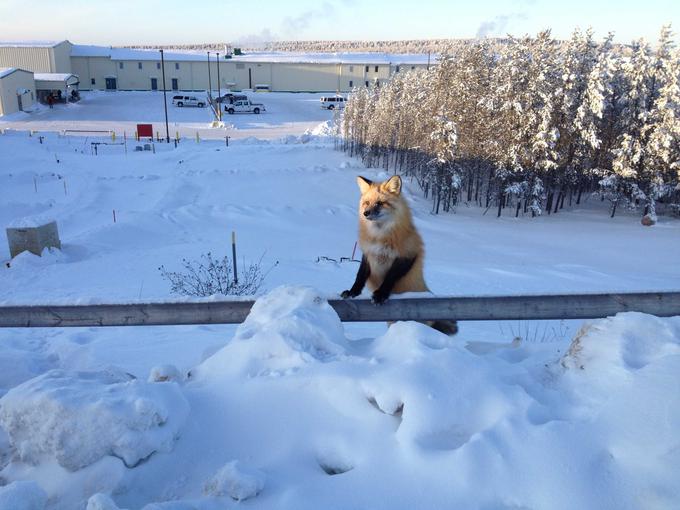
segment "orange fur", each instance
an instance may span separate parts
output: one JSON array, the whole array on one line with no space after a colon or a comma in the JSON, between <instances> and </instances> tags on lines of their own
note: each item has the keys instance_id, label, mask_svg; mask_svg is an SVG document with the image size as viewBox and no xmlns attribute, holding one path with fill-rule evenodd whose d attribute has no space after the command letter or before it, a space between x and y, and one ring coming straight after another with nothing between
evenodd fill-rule
<instances>
[{"instance_id":1,"label":"orange fur","mask_svg":"<svg viewBox=\"0 0 680 510\"><path fill-rule=\"evenodd\" d=\"M397 282L391 293L400 293L412 291L428 291L423 274L424 248L422 240L413 223L410 209L401 193L401 180L397 175L382 183L368 183L359 176L358 181L362 193L359 205L359 244L371 267L371 273L366 284L373 292L381 285L386 273L396 258L416 258L414 265L408 273ZM380 202L387 216L384 222L367 220L363 212L372 208Z\"/></svg>"}]
</instances>

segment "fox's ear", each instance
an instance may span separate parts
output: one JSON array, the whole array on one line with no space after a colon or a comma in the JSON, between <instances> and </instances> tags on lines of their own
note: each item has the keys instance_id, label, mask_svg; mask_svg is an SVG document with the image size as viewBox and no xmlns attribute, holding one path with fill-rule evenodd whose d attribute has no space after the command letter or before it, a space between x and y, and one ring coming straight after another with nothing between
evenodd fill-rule
<instances>
[{"instance_id":1,"label":"fox's ear","mask_svg":"<svg viewBox=\"0 0 680 510\"><path fill-rule=\"evenodd\" d=\"M381 188L385 191L392 194L399 195L401 191L402 182L400 176L395 175L386 181L382 183Z\"/></svg>"},{"instance_id":2,"label":"fox's ear","mask_svg":"<svg viewBox=\"0 0 680 510\"><path fill-rule=\"evenodd\" d=\"M365 194L370 188L370 187L373 183L372 181L360 176L357 177L357 182L361 192L361 194Z\"/></svg>"}]
</instances>

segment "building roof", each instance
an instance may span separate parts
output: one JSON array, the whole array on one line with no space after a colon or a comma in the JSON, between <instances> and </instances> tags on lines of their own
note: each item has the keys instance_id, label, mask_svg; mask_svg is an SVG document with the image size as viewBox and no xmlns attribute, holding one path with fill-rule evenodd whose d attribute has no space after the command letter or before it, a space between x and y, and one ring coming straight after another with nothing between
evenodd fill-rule
<instances>
[{"instance_id":1,"label":"building roof","mask_svg":"<svg viewBox=\"0 0 680 510\"><path fill-rule=\"evenodd\" d=\"M68 80L69 78L73 77L78 78L78 76L70 73L34 73L34 79L37 81L55 81L64 82Z\"/></svg>"},{"instance_id":2,"label":"building roof","mask_svg":"<svg viewBox=\"0 0 680 510\"><path fill-rule=\"evenodd\" d=\"M237 62L269 63L274 62L297 63L358 64L428 64L428 55L424 54L351 53L307 53L285 52L253 52L239 56L234 56L228 61ZM160 55L157 50L149 50L125 48L117 48L87 45L72 45L71 57L109 57L113 60L159 61ZM206 61L208 53L191 51L166 51L164 53L164 58L169 61ZM430 60L433 64L436 57L432 56ZM215 52L211 52L211 59L214 59Z\"/></svg>"},{"instance_id":3,"label":"building roof","mask_svg":"<svg viewBox=\"0 0 680 510\"><path fill-rule=\"evenodd\" d=\"M3 78L16 71L17 69L13 67L0 67L0 78Z\"/></svg>"},{"instance_id":4,"label":"building roof","mask_svg":"<svg viewBox=\"0 0 680 510\"><path fill-rule=\"evenodd\" d=\"M13 67L0 67L0 79L1 79L17 71L23 72L26 73L33 74L32 71L28 71L21 69Z\"/></svg>"},{"instance_id":5,"label":"building roof","mask_svg":"<svg viewBox=\"0 0 680 510\"><path fill-rule=\"evenodd\" d=\"M50 48L55 47L63 43L68 42L67 40L51 41L40 40L36 41L0 41L0 47L37 47Z\"/></svg>"}]
</instances>

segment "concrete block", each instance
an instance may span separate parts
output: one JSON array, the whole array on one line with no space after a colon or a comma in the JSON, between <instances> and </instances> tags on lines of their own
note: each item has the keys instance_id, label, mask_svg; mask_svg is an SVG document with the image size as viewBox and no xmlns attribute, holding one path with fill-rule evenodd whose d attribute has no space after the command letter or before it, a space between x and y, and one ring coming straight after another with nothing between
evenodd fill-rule
<instances>
[{"instance_id":1,"label":"concrete block","mask_svg":"<svg viewBox=\"0 0 680 510\"><path fill-rule=\"evenodd\" d=\"M10 250L10 256L13 258L20 253L24 251L29 251L39 256L41 255L44 248L52 247L61 248L60 240L56 220L42 225L21 227L11 227L6 229L7 237Z\"/></svg>"}]
</instances>

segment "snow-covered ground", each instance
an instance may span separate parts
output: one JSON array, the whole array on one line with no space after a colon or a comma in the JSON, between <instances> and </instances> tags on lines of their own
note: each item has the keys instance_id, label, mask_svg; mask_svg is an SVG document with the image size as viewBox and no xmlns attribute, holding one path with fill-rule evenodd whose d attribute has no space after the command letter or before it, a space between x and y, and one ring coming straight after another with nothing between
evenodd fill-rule
<instances>
[{"instance_id":1,"label":"snow-covered ground","mask_svg":"<svg viewBox=\"0 0 680 510\"><path fill-rule=\"evenodd\" d=\"M264 103L267 110L259 115L249 114L223 114L224 127L210 128L214 115L210 108L178 107L172 105L172 96L176 94L192 95L205 98L205 92L183 92L167 91L167 97L170 138L175 138L177 132L183 137L195 138L197 132L201 138L222 139L227 135L234 138L256 137L262 139L274 139L289 135L300 135L322 122L333 118L333 112L320 109L320 98L324 94L308 93L247 93L252 101ZM63 132L67 130L115 131L120 138L124 132L133 137L137 123L153 123L153 129L165 137L165 117L162 92L122 91L83 91L79 103L56 104L52 110L43 105L36 105L31 113L20 112L6 116L0 116L0 129L47 131Z\"/></svg>"},{"instance_id":2,"label":"snow-covered ground","mask_svg":"<svg viewBox=\"0 0 680 510\"><path fill-rule=\"evenodd\" d=\"M178 148L157 143L155 153L102 145L97 156L91 155L92 138L47 136L42 142L24 132L0 135L0 227L54 218L58 221L63 248L40 258L24 252L10 263L6 245L0 245L0 303L129 301L173 298L157 267L179 270L182 258L229 253L231 231L236 230L240 263L262 260L266 291L244 325L228 326L0 330L0 502L0 509L85 509L116 509L210 510L235 507L309 509L327 508L618 509L677 508L680 497L680 320L630 313L597 321L461 323L459 335L449 338L417 323L342 324L323 299L351 286L358 265L319 259L350 257L356 238L357 173L377 180L388 176L334 150L331 139L306 135L272 141L238 140L233 143L183 141ZM591 200L575 210L544 218L498 218L461 205L454 214L433 215L414 184L406 182L406 192L427 247L426 278L436 295L679 289L680 222L664 218L652 228L641 227L638 217L621 214L612 220ZM329 117L315 101L307 114L295 109L286 115L311 124Z\"/></svg>"}]
</instances>

